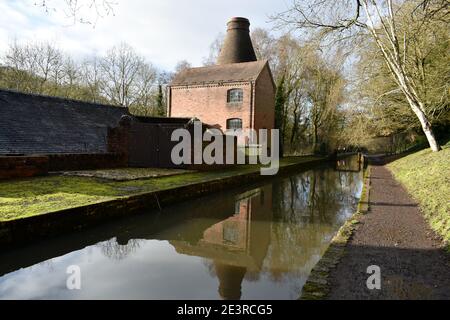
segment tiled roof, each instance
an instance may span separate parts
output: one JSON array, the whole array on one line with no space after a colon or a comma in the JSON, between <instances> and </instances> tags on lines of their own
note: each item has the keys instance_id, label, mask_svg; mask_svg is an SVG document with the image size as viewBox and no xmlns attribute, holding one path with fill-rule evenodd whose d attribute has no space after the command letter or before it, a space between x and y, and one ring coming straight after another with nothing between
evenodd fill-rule
<instances>
[{"instance_id":1,"label":"tiled roof","mask_svg":"<svg viewBox=\"0 0 450 320\"><path fill-rule=\"evenodd\" d=\"M184 70L177 74L171 84L171 86L196 85L232 82L245 81L251 81L256 80L267 63L267 60L228 64L196 68L191 68Z\"/></svg>"},{"instance_id":2,"label":"tiled roof","mask_svg":"<svg viewBox=\"0 0 450 320\"><path fill-rule=\"evenodd\" d=\"M59 98L19 93L14 91L0 90L0 155L11 154L39 154L62 153L102 153L107 151L107 126L116 127L122 115L128 114L127 109L118 107L95 104Z\"/></svg>"}]
</instances>

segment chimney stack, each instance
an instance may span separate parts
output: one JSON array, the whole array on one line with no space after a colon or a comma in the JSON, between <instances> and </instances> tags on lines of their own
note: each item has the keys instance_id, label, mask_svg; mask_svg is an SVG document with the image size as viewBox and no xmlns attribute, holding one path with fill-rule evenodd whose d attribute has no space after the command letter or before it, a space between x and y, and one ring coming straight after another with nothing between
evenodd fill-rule
<instances>
[{"instance_id":1,"label":"chimney stack","mask_svg":"<svg viewBox=\"0 0 450 320\"><path fill-rule=\"evenodd\" d=\"M256 55L252 43L250 36L250 23L248 19L240 17L233 17L228 23L228 28L223 47L222 48L217 63L219 65L234 63L240 63L244 62L257 61Z\"/></svg>"}]
</instances>

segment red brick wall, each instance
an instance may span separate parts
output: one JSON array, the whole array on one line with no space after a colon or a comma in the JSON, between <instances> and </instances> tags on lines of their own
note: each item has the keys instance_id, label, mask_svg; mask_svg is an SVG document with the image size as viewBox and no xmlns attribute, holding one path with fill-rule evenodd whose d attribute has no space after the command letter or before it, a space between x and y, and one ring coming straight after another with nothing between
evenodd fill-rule
<instances>
[{"instance_id":1,"label":"red brick wall","mask_svg":"<svg viewBox=\"0 0 450 320\"><path fill-rule=\"evenodd\" d=\"M197 117L204 123L212 125L218 124L224 132L226 129L226 120L232 118L240 118L243 122L243 129L253 127L257 129L265 128L270 129L274 127L274 110L275 90L268 66L266 66L254 86L249 82L244 83L240 82L223 85L176 87L171 88L171 105L169 112L169 117ZM243 89L244 93L243 103L239 106L227 104L227 91L234 88L239 88ZM251 104L255 104L256 112L252 111ZM255 93L252 99L252 89Z\"/></svg>"},{"instance_id":2,"label":"red brick wall","mask_svg":"<svg viewBox=\"0 0 450 320\"><path fill-rule=\"evenodd\" d=\"M242 83L233 83L234 84L204 86L202 87L175 87L171 88L171 100L170 117L196 117L204 123L212 125L218 124L224 132L226 129L226 120L232 118L240 118L243 122L243 128L248 128L252 125L250 121L252 100L251 93L252 86L250 82ZM241 105L227 105L227 91L234 88L242 88L244 93L243 102Z\"/></svg>"},{"instance_id":3,"label":"red brick wall","mask_svg":"<svg viewBox=\"0 0 450 320\"><path fill-rule=\"evenodd\" d=\"M0 180L5 179L22 178L46 175L48 172L55 171L87 170L92 169L101 169L123 167L127 167L127 160L123 154L110 153L104 154L56 154L48 155L26 156L0 157Z\"/></svg>"},{"instance_id":4,"label":"red brick wall","mask_svg":"<svg viewBox=\"0 0 450 320\"><path fill-rule=\"evenodd\" d=\"M269 129L273 129L275 120L275 89L270 72L268 67L266 66L259 77L256 82L255 91L255 117L254 119L255 129L260 129L264 128Z\"/></svg>"},{"instance_id":5,"label":"red brick wall","mask_svg":"<svg viewBox=\"0 0 450 320\"><path fill-rule=\"evenodd\" d=\"M106 153L102 154L58 154L48 155L49 161L49 171L62 171L108 169L114 168L127 167L127 160L123 154L113 153Z\"/></svg>"},{"instance_id":6,"label":"red brick wall","mask_svg":"<svg viewBox=\"0 0 450 320\"><path fill-rule=\"evenodd\" d=\"M49 161L48 157L44 156L12 156L10 157L0 157L0 179L8 179L24 177L30 177L40 175L44 175L48 173L49 165Z\"/></svg>"},{"instance_id":7,"label":"red brick wall","mask_svg":"<svg viewBox=\"0 0 450 320\"><path fill-rule=\"evenodd\" d=\"M126 161L128 162L129 130L129 126L119 126L115 128L108 128L107 140L108 152L111 153L121 154L127 159Z\"/></svg>"}]
</instances>

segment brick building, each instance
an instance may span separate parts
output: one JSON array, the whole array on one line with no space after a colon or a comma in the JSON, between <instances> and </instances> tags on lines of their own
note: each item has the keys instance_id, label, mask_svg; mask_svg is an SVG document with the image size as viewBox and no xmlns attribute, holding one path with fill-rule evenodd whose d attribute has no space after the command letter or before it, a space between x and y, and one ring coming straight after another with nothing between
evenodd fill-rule
<instances>
[{"instance_id":1,"label":"brick building","mask_svg":"<svg viewBox=\"0 0 450 320\"><path fill-rule=\"evenodd\" d=\"M274 125L274 104L276 88L269 65L268 60L258 61L251 41L249 30L250 22L244 18L232 18L228 23L228 31L216 65L204 67L186 69L177 74L168 89L168 117L196 117L204 123L218 127L223 131L238 129L272 129Z\"/></svg>"}]
</instances>

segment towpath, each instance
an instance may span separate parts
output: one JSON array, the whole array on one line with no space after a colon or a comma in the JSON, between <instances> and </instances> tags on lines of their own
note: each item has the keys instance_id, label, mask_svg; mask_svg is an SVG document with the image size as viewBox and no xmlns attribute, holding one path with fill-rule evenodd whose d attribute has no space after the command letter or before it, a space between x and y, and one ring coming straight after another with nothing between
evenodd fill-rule
<instances>
[{"instance_id":1,"label":"towpath","mask_svg":"<svg viewBox=\"0 0 450 320\"><path fill-rule=\"evenodd\" d=\"M331 291L327 298L332 299L450 299L450 255L444 251L442 243L430 228L424 219L417 204L394 178L387 168L380 166L372 167L371 187L369 204L370 208L369 213L363 216L357 229L347 245L346 253L337 266L330 274L330 283ZM367 272L367 268L373 265L379 266L381 273L381 290L368 290L366 282L370 276Z\"/></svg>"}]
</instances>

